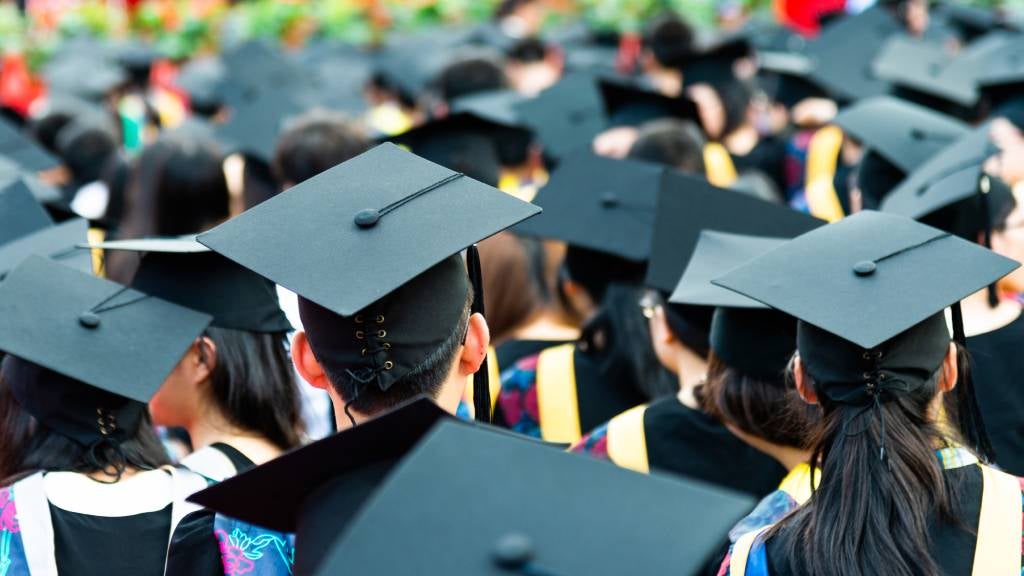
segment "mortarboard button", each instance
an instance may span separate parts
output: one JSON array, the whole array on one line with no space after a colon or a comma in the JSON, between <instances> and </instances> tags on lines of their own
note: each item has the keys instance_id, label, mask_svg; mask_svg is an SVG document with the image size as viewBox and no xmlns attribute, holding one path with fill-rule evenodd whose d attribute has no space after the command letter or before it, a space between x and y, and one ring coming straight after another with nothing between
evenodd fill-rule
<instances>
[{"instance_id":1,"label":"mortarboard button","mask_svg":"<svg viewBox=\"0 0 1024 576\"><path fill-rule=\"evenodd\" d=\"M80 325L89 329L96 329L101 323L101 318L94 312L88 311L81 314L78 319Z\"/></svg>"},{"instance_id":2,"label":"mortarboard button","mask_svg":"<svg viewBox=\"0 0 1024 576\"><path fill-rule=\"evenodd\" d=\"M620 202L619 196L612 192L607 192L602 195L600 202L603 208L613 208L618 206Z\"/></svg>"},{"instance_id":3,"label":"mortarboard button","mask_svg":"<svg viewBox=\"0 0 1024 576\"><path fill-rule=\"evenodd\" d=\"M499 538L494 547L493 556L494 563L501 568L510 569L519 569L525 566L534 558L534 547L532 542L526 535L519 533L508 533Z\"/></svg>"},{"instance_id":4,"label":"mortarboard button","mask_svg":"<svg viewBox=\"0 0 1024 576\"><path fill-rule=\"evenodd\" d=\"M853 268L854 273L858 276L868 276L873 274L876 270L876 265L874 262L867 260L856 263Z\"/></svg>"},{"instance_id":5,"label":"mortarboard button","mask_svg":"<svg viewBox=\"0 0 1024 576\"><path fill-rule=\"evenodd\" d=\"M374 227L380 221L380 211L376 209L365 209L358 212L355 216L355 223L359 228L366 229Z\"/></svg>"}]
</instances>

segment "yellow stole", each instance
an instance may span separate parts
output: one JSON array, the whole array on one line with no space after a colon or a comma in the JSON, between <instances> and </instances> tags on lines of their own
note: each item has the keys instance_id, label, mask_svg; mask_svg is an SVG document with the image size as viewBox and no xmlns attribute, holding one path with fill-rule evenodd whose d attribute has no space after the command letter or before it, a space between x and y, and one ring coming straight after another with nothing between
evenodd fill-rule
<instances>
[{"instance_id":1,"label":"yellow stole","mask_svg":"<svg viewBox=\"0 0 1024 576\"><path fill-rule=\"evenodd\" d=\"M542 437L545 441L557 443L574 444L582 437L574 364L575 344L571 343L546 349L540 353L536 370L536 389L541 432Z\"/></svg>"},{"instance_id":2,"label":"yellow stole","mask_svg":"<svg viewBox=\"0 0 1024 576\"><path fill-rule=\"evenodd\" d=\"M716 142L707 142L703 148L703 156L705 167L705 172L707 179L712 185L723 188L731 186L736 180L738 176L736 169L731 156L724 146Z\"/></svg>"},{"instance_id":3,"label":"yellow stole","mask_svg":"<svg viewBox=\"0 0 1024 576\"><path fill-rule=\"evenodd\" d=\"M805 194L811 214L829 222L834 222L845 216L834 185L834 179L843 137L841 129L836 126L827 126L818 130L813 136L808 146L805 170Z\"/></svg>"},{"instance_id":4,"label":"yellow stole","mask_svg":"<svg viewBox=\"0 0 1024 576\"><path fill-rule=\"evenodd\" d=\"M649 465L644 424L644 415L648 406L642 405L633 408L616 416L609 422L606 434L608 455L611 461L621 467L644 473L649 473Z\"/></svg>"}]
</instances>

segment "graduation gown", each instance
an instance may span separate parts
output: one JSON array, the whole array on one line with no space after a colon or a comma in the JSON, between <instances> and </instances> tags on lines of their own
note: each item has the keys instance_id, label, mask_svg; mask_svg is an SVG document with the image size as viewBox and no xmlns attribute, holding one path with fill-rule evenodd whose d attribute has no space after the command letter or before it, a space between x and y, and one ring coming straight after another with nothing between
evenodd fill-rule
<instances>
[{"instance_id":1,"label":"graduation gown","mask_svg":"<svg viewBox=\"0 0 1024 576\"><path fill-rule=\"evenodd\" d=\"M294 559L294 536L254 526L203 509L191 513L182 519L174 532L168 554L166 576L232 576L236 574L248 574L255 576L290 575ZM199 450L182 460L183 464L212 482L218 482L255 467L255 463L229 444L216 443Z\"/></svg>"},{"instance_id":2,"label":"graduation gown","mask_svg":"<svg viewBox=\"0 0 1024 576\"><path fill-rule=\"evenodd\" d=\"M638 406L618 415L589 434L573 447L573 451L612 461L617 465L645 473L652 471L668 472L704 481L760 497L772 492L786 476L786 471L776 460L753 448L734 435L722 424L703 412L684 406L673 396L649 404Z\"/></svg>"},{"instance_id":3,"label":"graduation gown","mask_svg":"<svg viewBox=\"0 0 1024 576\"><path fill-rule=\"evenodd\" d=\"M190 494L206 486L206 480L186 470L166 467L158 470L143 472L116 484L99 484L79 474L64 472L46 474L38 472L0 490L0 564L6 576L33 576L63 574L102 576L113 574L131 574L159 576L163 575L168 543L173 530L185 515L196 508L184 501ZM132 547L129 551L123 547L128 541Z\"/></svg>"},{"instance_id":4,"label":"graduation gown","mask_svg":"<svg viewBox=\"0 0 1024 576\"><path fill-rule=\"evenodd\" d=\"M1024 355L1020 354L1021 344L1024 340L1024 313L1012 323L991 332L967 338L967 347L971 357L970 369L972 382L988 435L996 452L996 463L1005 471L1020 476L1024 475L1024 419L1020 418L1024 411L1024 388L1020 384L1020 375L1024 373Z\"/></svg>"},{"instance_id":5,"label":"graduation gown","mask_svg":"<svg viewBox=\"0 0 1024 576\"><path fill-rule=\"evenodd\" d=\"M947 479L957 487L957 508L963 525L954 525L934 517L930 523L932 557L946 576L980 576L984 574L1017 574L1021 572L1022 508L1021 479L981 464L968 450L953 447L938 450L937 454ZM784 553L787 542L793 536L785 529L765 544L761 535L802 502L794 501L791 507L775 509L773 518L738 538L720 573L726 576L789 576L795 573ZM767 498L739 525L751 528L750 518L759 514L764 520Z\"/></svg>"},{"instance_id":6,"label":"graduation gown","mask_svg":"<svg viewBox=\"0 0 1024 576\"><path fill-rule=\"evenodd\" d=\"M619 413L648 400L635 381L634 371L625 358L611 353L584 350L580 343L570 343L548 348L535 355L526 357L501 373L501 386L495 412L495 423L520 433L555 443L573 444L581 438L583 432L599 425Z\"/></svg>"}]
</instances>

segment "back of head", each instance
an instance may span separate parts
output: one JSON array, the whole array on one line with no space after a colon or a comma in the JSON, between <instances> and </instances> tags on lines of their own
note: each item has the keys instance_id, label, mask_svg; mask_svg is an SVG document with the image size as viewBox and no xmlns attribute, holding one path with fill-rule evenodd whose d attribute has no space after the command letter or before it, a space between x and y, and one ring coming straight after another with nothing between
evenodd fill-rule
<instances>
[{"instance_id":1,"label":"back of head","mask_svg":"<svg viewBox=\"0 0 1024 576\"><path fill-rule=\"evenodd\" d=\"M12 356L7 356L0 363L0 442L5 447L0 453L0 485L6 485L35 471L65 471L82 473L113 472L117 479L128 466L144 470L167 464L168 458L152 428L145 405L107 394L32 363ZM123 417L117 420L123 425L118 441L87 445L68 433L75 428L65 426L66 432L61 432L31 415L19 399L19 393L24 401L39 404L33 398L46 395L52 404L53 395L63 394L65 402L83 403L99 399L118 408L114 411ZM58 406L49 416L55 419L66 418Z\"/></svg>"},{"instance_id":2,"label":"back of head","mask_svg":"<svg viewBox=\"0 0 1024 576\"><path fill-rule=\"evenodd\" d=\"M978 242L982 240L986 227L991 231L1001 231L1006 228L1007 220L1018 204L1010 187L1000 180L990 177L988 193L977 193L943 208L921 219L922 222L950 233L971 242Z\"/></svg>"},{"instance_id":3,"label":"back of head","mask_svg":"<svg viewBox=\"0 0 1024 576\"><path fill-rule=\"evenodd\" d=\"M529 240L522 239L509 232L502 232L480 243L479 247L484 283L485 307L492 341L498 343L511 336L512 332L530 320L543 306L545 299L542 293L545 287L542 273L532 260L543 256L537 247L531 250L528 246Z\"/></svg>"},{"instance_id":4,"label":"back of head","mask_svg":"<svg viewBox=\"0 0 1024 576\"><path fill-rule=\"evenodd\" d=\"M506 86L506 78L503 68L494 59L483 56L470 56L455 61L449 64L441 71L433 84L438 97L445 102L452 102L458 98L477 93L499 90Z\"/></svg>"},{"instance_id":5,"label":"back of head","mask_svg":"<svg viewBox=\"0 0 1024 576\"><path fill-rule=\"evenodd\" d=\"M320 173L362 153L370 148L370 142L366 135L350 121L342 115L324 110L313 110L295 119L284 131L278 141L273 164L274 173L281 188L286 188L302 182Z\"/></svg>"},{"instance_id":6,"label":"back of head","mask_svg":"<svg viewBox=\"0 0 1024 576\"><path fill-rule=\"evenodd\" d=\"M608 253L570 245L567 250L563 266L570 280L578 284L583 288L594 303L599 304L603 301L610 284L621 284L639 286L643 282L647 268L645 263L631 261Z\"/></svg>"},{"instance_id":7,"label":"back of head","mask_svg":"<svg viewBox=\"0 0 1024 576\"><path fill-rule=\"evenodd\" d=\"M644 47L651 52L661 66L675 68L681 66L687 57L694 49L695 34L692 28L683 20L673 13L666 13L652 20L643 31L642 39Z\"/></svg>"},{"instance_id":8,"label":"back of head","mask_svg":"<svg viewBox=\"0 0 1024 576\"><path fill-rule=\"evenodd\" d=\"M63 127L57 135L56 143L58 153L71 174L74 181L80 184L84 184L100 179L109 160L116 155L118 147L117 137L112 127L99 121L81 120L73 120Z\"/></svg>"},{"instance_id":9,"label":"back of head","mask_svg":"<svg viewBox=\"0 0 1024 576\"><path fill-rule=\"evenodd\" d=\"M640 128L638 137L627 154L628 158L663 164L693 174L703 175L705 171L703 155L703 138L696 126L691 122L672 119L664 119L647 123Z\"/></svg>"},{"instance_id":10,"label":"back of head","mask_svg":"<svg viewBox=\"0 0 1024 576\"><path fill-rule=\"evenodd\" d=\"M473 294L461 255L457 254L434 266L367 308L350 317L343 317L305 298L299 297L299 312L313 353L335 390L346 402L345 408L369 415L380 413L421 395L436 398L448 380L467 331Z\"/></svg>"},{"instance_id":11,"label":"back of head","mask_svg":"<svg viewBox=\"0 0 1024 576\"><path fill-rule=\"evenodd\" d=\"M517 41L506 53L507 59L512 62L527 64L544 61L547 56L547 47L541 39L534 37L529 37Z\"/></svg>"}]
</instances>

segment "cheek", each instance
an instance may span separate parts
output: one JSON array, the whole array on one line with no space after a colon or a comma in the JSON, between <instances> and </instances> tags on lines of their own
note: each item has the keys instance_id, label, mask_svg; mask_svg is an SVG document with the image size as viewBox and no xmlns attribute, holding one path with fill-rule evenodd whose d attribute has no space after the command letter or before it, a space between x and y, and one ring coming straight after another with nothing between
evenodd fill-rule
<instances>
[{"instance_id":1,"label":"cheek","mask_svg":"<svg viewBox=\"0 0 1024 576\"><path fill-rule=\"evenodd\" d=\"M189 395L185 389L184 380L179 368L176 368L149 402L149 409L155 425L164 426L179 426L188 420L188 413L190 409Z\"/></svg>"}]
</instances>

